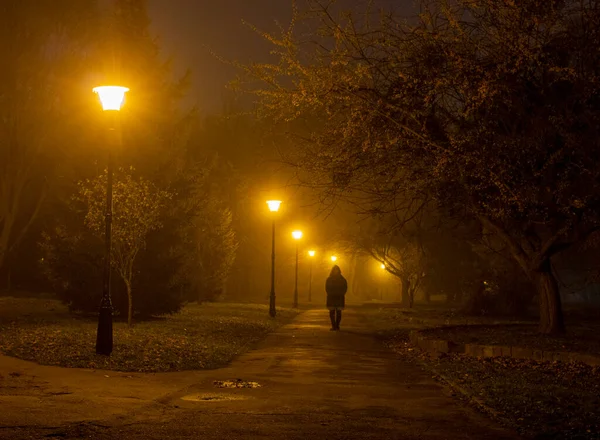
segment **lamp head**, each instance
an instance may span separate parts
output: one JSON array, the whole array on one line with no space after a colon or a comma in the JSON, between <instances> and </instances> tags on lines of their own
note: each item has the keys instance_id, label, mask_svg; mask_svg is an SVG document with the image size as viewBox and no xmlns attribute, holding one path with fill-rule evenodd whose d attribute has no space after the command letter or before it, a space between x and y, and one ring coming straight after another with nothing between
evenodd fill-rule
<instances>
[{"instance_id":1,"label":"lamp head","mask_svg":"<svg viewBox=\"0 0 600 440\"><path fill-rule=\"evenodd\" d=\"M337 261L337 256L333 255L332 257L331 255L331 261L333 262Z\"/></svg>"},{"instance_id":2,"label":"lamp head","mask_svg":"<svg viewBox=\"0 0 600 440\"><path fill-rule=\"evenodd\" d=\"M122 106L124 101L125 93L129 91L128 87L116 86L101 86L93 88L93 90L98 96L102 105L104 111L119 111Z\"/></svg>"},{"instance_id":3,"label":"lamp head","mask_svg":"<svg viewBox=\"0 0 600 440\"><path fill-rule=\"evenodd\" d=\"M297 240L301 239L303 235L302 231L296 230L292 232L292 234L293 238Z\"/></svg>"},{"instance_id":4,"label":"lamp head","mask_svg":"<svg viewBox=\"0 0 600 440\"><path fill-rule=\"evenodd\" d=\"M310 257L314 257L315 255L315 251L313 250L309 250L308 253Z\"/></svg>"},{"instance_id":5,"label":"lamp head","mask_svg":"<svg viewBox=\"0 0 600 440\"><path fill-rule=\"evenodd\" d=\"M282 202L279 200L270 200L266 202L268 205L269 210L272 212L277 212Z\"/></svg>"}]
</instances>

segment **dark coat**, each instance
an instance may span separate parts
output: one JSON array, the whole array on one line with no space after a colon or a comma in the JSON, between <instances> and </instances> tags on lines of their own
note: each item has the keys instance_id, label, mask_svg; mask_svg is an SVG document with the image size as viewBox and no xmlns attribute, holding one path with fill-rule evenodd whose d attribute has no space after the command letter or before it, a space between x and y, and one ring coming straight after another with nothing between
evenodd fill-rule
<instances>
[{"instance_id":1,"label":"dark coat","mask_svg":"<svg viewBox=\"0 0 600 440\"><path fill-rule=\"evenodd\" d=\"M327 278L325 287L327 294L327 308L341 308L345 307L345 295L347 291L347 281L341 274L332 276Z\"/></svg>"}]
</instances>

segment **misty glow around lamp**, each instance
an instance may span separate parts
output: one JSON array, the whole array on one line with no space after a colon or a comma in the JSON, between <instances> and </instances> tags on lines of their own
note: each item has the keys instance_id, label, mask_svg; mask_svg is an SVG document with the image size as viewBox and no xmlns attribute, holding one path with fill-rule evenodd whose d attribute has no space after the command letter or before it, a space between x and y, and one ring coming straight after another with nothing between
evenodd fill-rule
<instances>
[{"instance_id":1,"label":"misty glow around lamp","mask_svg":"<svg viewBox=\"0 0 600 440\"><path fill-rule=\"evenodd\" d=\"M337 256L334 255L330 257L332 262L336 262L337 260Z\"/></svg>"}]
</instances>

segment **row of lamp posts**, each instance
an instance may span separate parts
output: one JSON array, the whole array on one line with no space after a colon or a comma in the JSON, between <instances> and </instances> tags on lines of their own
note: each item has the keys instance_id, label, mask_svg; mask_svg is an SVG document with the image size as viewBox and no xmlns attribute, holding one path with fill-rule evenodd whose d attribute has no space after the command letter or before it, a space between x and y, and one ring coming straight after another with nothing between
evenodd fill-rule
<instances>
[{"instance_id":1,"label":"row of lamp posts","mask_svg":"<svg viewBox=\"0 0 600 440\"><path fill-rule=\"evenodd\" d=\"M120 124L117 116L124 102L125 94L129 89L125 87L112 85L95 87L92 91L97 94L103 109L110 117L109 131L111 140L108 151L106 201L105 226L105 253L103 277L103 288L98 320L96 347L97 354L110 355L113 349L113 308L111 298L111 288L110 284L111 274L112 222L112 212L113 204L112 200L113 180L113 148L116 144L121 142ZM271 317L276 317L275 288L275 217L273 217L272 226L272 258L270 302L269 313ZM303 236L302 231L293 231L292 235L296 242L296 264L295 271L294 308L298 308L298 242ZM315 251L311 249L308 253L311 258L309 282L309 303L312 299L312 259L315 255ZM274 213L278 211L281 204L280 200L271 200L267 202L270 211ZM338 257L332 256L331 259L334 263Z\"/></svg>"},{"instance_id":2,"label":"row of lamp posts","mask_svg":"<svg viewBox=\"0 0 600 440\"><path fill-rule=\"evenodd\" d=\"M275 275L275 216L272 217L272 243L271 264L271 285L269 306L269 313L271 317L276 317ZM298 309L298 277L299 255L299 241L303 236L302 231L296 230L292 232L292 236L296 241L295 270L295 279L294 292L293 307ZM309 273L309 278L308 301L312 302L312 272L313 258L317 252L313 250L309 250L308 254L310 258ZM282 202L279 200L270 200L266 202L270 211L275 214L279 209ZM335 255L331 257L331 261L335 262L337 258Z\"/></svg>"}]
</instances>

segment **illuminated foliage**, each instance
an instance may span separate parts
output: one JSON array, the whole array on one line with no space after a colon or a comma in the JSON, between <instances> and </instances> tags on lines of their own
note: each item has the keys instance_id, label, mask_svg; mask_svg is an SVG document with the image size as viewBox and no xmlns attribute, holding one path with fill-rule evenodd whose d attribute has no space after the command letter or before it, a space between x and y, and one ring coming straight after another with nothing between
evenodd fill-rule
<instances>
[{"instance_id":1,"label":"illuminated foliage","mask_svg":"<svg viewBox=\"0 0 600 440\"><path fill-rule=\"evenodd\" d=\"M121 169L116 173L113 191L112 252L112 265L125 284L128 298L128 324L132 324L133 307L132 284L134 272L134 263L139 252L145 248L148 234L162 227L161 214L166 204L172 197L171 193L158 189L150 182L142 178L134 178L130 173L133 169L126 171ZM84 224L96 234L102 236L105 231L106 195L106 184L107 180L106 173L94 179L81 182L79 196L87 205L87 211Z\"/></svg>"}]
</instances>

